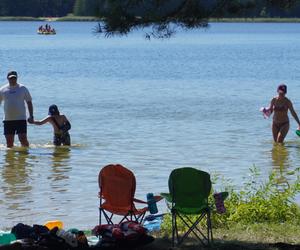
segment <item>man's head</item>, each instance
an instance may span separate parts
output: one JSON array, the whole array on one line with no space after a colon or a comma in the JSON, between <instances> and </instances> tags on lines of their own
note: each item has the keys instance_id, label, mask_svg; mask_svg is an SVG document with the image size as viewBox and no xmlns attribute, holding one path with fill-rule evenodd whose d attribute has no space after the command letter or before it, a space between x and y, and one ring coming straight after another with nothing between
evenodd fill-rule
<instances>
[{"instance_id":1,"label":"man's head","mask_svg":"<svg viewBox=\"0 0 300 250\"><path fill-rule=\"evenodd\" d=\"M16 84L17 82L17 78L18 76L16 71L10 71L9 73L8 71L7 78L10 84Z\"/></svg>"},{"instance_id":2,"label":"man's head","mask_svg":"<svg viewBox=\"0 0 300 250\"><path fill-rule=\"evenodd\" d=\"M10 71L9 73L8 71L7 78L7 79L16 78L17 78L17 72L15 71Z\"/></svg>"}]
</instances>

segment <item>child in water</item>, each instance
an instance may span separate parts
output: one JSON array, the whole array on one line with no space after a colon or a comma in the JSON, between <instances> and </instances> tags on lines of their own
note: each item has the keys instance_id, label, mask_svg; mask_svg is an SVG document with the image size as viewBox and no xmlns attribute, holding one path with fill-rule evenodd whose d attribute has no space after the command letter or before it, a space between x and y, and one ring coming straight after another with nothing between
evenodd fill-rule
<instances>
[{"instance_id":1,"label":"child in water","mask_svg":"<svg viewBox=\"0 0 300 250\"><path fill-rule=\"evenodd\" d=\"M49 108L48 116L43 119L44 120L37 121L33 121L33 124L38 125L42 125L47 123L51 123L52 127L53 125L54 133L53 143L55 146L66 145L70 145L71 143L70 135L68 131L69 130L71 129L71 125L65 115L61 114L60 113L57 106L52 104Z\"/></svg>"}]
</instances>

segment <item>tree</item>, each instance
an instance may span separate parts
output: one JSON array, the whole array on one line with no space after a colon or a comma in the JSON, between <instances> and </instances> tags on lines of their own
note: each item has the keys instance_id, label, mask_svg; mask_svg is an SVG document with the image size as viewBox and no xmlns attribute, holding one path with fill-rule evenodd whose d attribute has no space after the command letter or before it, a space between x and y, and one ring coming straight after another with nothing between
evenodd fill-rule
<instances>
[{"instance_id":1,"label":"tree","mask_svg":"<svg viewBox=\"0 0 300 250\"><path fill-rule=\"evenodd\" d=\"M73 12L75 16L95 16L99 15L98 8L100 1L98 0L76 0L76 3L75 1Z\"/></svg>"},{"instance_id":2,"label":"tree","mask_svg":"<svg viewBox=\"0 0 300 250\"><path fill-rule=\"evenodd\" d=\"M31 16L35 17L52 16L64 16L72 12L75 0L19 0L0 0L0 16Z\"/></svg>"},{"instance_id":3,"label":"tree","mask_svg":"<svg viewBox=\"0 0 300 250\"><path fill-rule=\"evenodd\" d=\"M73 11L74 15L79 16L83 16L84 10L85 12L85 1L83 0L76 0L75 4L74 5Z\"/></svg>"},{"instance_id":4,"label":"tree","mask_svg":"<svg viewBox=\"0 0 300 250\"><path fill-rule=\"evenodd\" d=\"M134 30L150 27L151 31L145 33L146 37L150 39L151 37L160 38L166 38L175 33L177 27L188 29L202 28L208 25L209 18L214 17L223 17L227 15L232 16L243 16L248 15L248 11L254 9L257 1L264 2L264 6L270 5L276 8L291 8L300 0L214 0L99 0L100 6L99 14L103 19L103 23L98 25L97 32L103 33L107 36L120 35L125 35Z\"/></svg>"}]
</instances>

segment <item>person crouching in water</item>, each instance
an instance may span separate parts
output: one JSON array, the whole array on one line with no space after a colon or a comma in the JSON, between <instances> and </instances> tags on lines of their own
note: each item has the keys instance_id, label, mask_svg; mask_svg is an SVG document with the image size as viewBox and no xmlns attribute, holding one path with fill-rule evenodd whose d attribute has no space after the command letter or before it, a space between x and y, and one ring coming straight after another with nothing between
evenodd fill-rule
<instances>
[{"instance_id":1,"label":"person crouching in water","mask_svg":"<svg viewBox=\"0 0 300 250\"><path fill-rule=\"evenodd\" d=\"M69 130L71 129L71 125L65 115L61 114L60 113L57 106L52 104L49 108L48 116L43 119L44 120L37 121L33 121L33 124L38 125L42 125L48 123L52 124L54 130L54 134L53 143L55 146L66 145L70 145L71 143L70 135L68 131Z\"/></svg>"}]
</instances>

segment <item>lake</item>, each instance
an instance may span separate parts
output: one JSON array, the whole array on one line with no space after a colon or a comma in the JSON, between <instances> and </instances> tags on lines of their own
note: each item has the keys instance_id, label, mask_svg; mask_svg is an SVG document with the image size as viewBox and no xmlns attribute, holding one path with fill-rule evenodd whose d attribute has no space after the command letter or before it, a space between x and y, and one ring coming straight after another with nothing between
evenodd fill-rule
<instances>
[{"instance_id":1,"label":"lake","mask_svg":"<svg viewBox=\"0 0 300 250\"><path fill-rule=\"evenodd\" d=\"M168 191L167 180L172 169L185 166L195 167L207 171L213 175L219 174L239 188L250 173L249 169L255 165L261 172L261 178L265 180L271 171L276 171L279 182L285 184L294 178L288 174L300 165L300 139L295 133L297 125L291 117L291 128L284 146L272 144L271 119L264 119L259 110L261 106L267 106L276 92L277 85L283 82L288 85L288 96L293 102L296 111L300 112L300 51L300 24L226 23L212 23L208 29L179 32L169 40L145 40L143 31L135 32L126 37L103 38L92 33L97 23L89 22L54 22L50 24L58 31L56 36L44 36L35 34L40 22L0 22L0 82L5 84L7 71L14 69L19 72L19 82L27 86L33 98L35 120L46 117L50 104L57 104L61 112L68 117L72 125L71 134L73 146L64 148L52 147L52 129L50 125L39 126L29 125L28 135L31 146L27 149L18 148L6 150L4 136L0 140L0 228L10 228L17 223L42 224L48 220L61 219L67 228L76 227L87 229L94 227L98 221L98 173L101 168L110 163L120 163L133 171L137 180L136 198L145 199L148 192L158 193ZM165 212L164 202L160 202L159 209Z\"/></svg>"}]
</instances>

